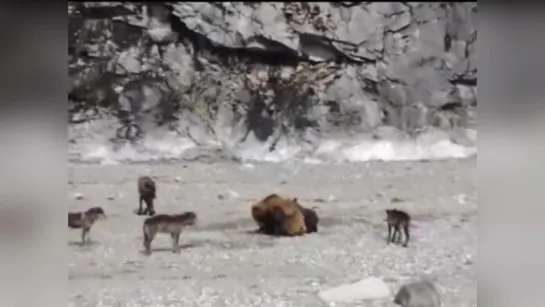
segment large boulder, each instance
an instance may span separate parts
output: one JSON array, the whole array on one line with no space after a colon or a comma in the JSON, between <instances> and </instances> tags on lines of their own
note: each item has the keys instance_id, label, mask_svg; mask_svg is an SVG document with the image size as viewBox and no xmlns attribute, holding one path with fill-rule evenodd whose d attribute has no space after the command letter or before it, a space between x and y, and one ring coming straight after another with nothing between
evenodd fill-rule
<instances>
[{"instance_id":1,"label":"large boulder","mask_svg":"<svg viewBox=\"0 0 545 307\"><path fill-rule=\"evenodd\" d=\"M408 283L402 286L397 293L394 299L394 303L403 307L441 307L441 296L436 287L431 281L425 280L420 281L416 281Z\"/></svg>"}]
</instances>

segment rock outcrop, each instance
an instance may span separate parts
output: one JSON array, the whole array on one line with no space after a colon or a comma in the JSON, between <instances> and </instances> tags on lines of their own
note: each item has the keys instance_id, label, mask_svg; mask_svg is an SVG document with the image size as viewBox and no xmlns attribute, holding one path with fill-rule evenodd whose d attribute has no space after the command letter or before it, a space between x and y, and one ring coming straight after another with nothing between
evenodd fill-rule
<instances>
[{"instance_id":1,"label":"rock outcrop","mask_svg":"<svg viewBox=\"0 0 545 307\"><path fill-rule=\"evenodd\" d=\"M411 136L430 126L450 131L475 125L477 81L476 51L477 3L380 3L358 2L282 3L267 2L155 3L69 3L69 30L70 122L75 125L100 116L116 116L121 124L135 123L145 131L161 125L199 141L199 137L191 134L191 127L198 126L201 134L209 136L227 134L242 142L251 133L260 141L268 141L272 151L279 138L287 136L300 142L310 142L317 137L342 133L370 133L389 125Z\"/></svg>"}]
</instances>

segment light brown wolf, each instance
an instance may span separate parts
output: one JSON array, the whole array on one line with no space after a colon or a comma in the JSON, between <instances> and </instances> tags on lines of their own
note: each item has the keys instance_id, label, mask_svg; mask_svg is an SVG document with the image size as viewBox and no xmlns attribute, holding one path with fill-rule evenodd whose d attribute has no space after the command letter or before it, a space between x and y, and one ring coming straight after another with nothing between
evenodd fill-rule
<instances>
[{"instance_id":1,"label":"light brown wolf","mask_svg":"<svg viewBox=\"0 0 545 307\"><path fill-rule=\"evenodd\" d=\"M184 227L194 225L197 219L197 215L193 212L184 212L186 213L173 215L163 214L155 215L146 219L143 224L143 242L146 254L151 255L151 244L157 233L168 233L171 235L173 252L179 252L179 237Z\"/></svg>"}]
</instances>

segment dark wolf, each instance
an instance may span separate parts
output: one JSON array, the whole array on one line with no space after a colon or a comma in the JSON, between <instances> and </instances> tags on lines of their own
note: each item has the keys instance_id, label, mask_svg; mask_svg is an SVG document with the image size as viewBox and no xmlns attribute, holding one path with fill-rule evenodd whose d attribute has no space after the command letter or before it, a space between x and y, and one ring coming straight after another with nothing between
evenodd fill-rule
<instances>
[{"instance_id":1,"label":"dark wolf","mask_svg":"<svg viewBox=\"0 0 545 307\"><path fill-rule=\"evenodd\" d=\"M184 227L194 225L197 219L197 215L193 212L184 212L186 213L173 215L165 214L160 214L149 217L143 222L143 242L146 254L151 255L151 244L157 233L168 233L171 235L173 252L179 252L179 237Z\"/></svg>"},{"instance_id":2,"label":"dark wolf","mask_svg":"<svg viewBox=\"0 0 545 307\"><path fill-rule=\"evenodd\" d=\"M293 202L298 205L303 214L307 231L307 233L319 232L318 231L318 226L319 218L314 208L308 208L304 207L299 203L297 198L293 198Z\"/></svg>"},{"instance_id":3,"label":"dark wolf","mask_svg":"<svg viewBox=\"0 0 545 307\"><path fill-rule=\"evenodd\" d=\"M100 219L104 220L106 217L104 210L100 207L93 207L84 212L68 212L68 227L74 229L81 229L81 245L85 244L87 238L88 242L90 239L89 233L91 228L95 222Z\"/></svg>"},{"instance_id":4,"label":"dark wolf","mask_svg":"<svg viewBox=\"0 0 545 307\"><path fill-rule=\"evenodd\" d=\"M139 208L137 214L140 215L144 215L148 214L152 216L156 213L154 207L154 200L156 197L156 183L151 177L147 176L142 176L138 178L139 205ZM146 205L146 209L142 212L142 204L144 201Z\"/></svg>"},{"instance_id":5,"label":"dark wolf","mask_svg":"<svg viewBox=\"0 0 545 307\"><path fill-rule=\"evenodd\" d=\"M405 241L402 246L407 248L410 237L409 231L409 227L411 220L410 215L406 212L401 210L395 209L386 209L386 213L387 217L386 220L388 228L388 234L387 243L389 244L390 242L394 243L397 233L398 237L397 243L401 243L401 229L403 229L405 236ZM394 230L392 235L392 229Z\"/></svg>"}]
</instances>

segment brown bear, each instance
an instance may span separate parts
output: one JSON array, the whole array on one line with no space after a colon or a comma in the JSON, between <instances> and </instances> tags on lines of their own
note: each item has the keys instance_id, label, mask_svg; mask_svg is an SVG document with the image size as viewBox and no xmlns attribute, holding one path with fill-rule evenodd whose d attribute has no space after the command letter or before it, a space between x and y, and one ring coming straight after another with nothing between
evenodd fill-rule
<instances>
[{"instance_id":1,"label":"brown bear","mask_svg":"<svg viewBox=\"0 0 545 307\"><path fill-rule=\"evenodd\" d=\"M305 234L307 231L303 213L300 208L292 199L284 198L276 194L271 194L266 197L252 206L252 216L258 225L259 227L258 232L278 236L296 236Z\"/></svg>"}]
</instances>

